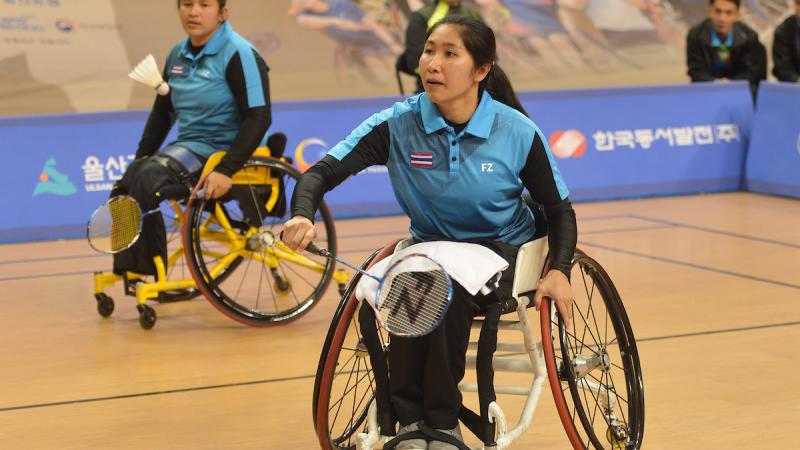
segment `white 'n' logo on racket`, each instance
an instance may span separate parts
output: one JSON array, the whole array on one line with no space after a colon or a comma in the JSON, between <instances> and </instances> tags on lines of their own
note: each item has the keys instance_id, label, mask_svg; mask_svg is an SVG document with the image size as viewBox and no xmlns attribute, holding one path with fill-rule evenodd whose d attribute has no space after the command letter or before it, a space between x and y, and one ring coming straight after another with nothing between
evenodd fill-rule
<instances>
[{"instance_id":1,"label":"white 'n' logo on racket","mask_svg":"<svg viewBox=\"0 0 800 450\"><path fill-rule=\"evenodd\" d=\"M391 315L397 315L401 308L405 309L407 315L411 323L415 323L424 307L425 298L435 284L435 278L428 273L420 272L410 272L399 276L407 275L415 280L415 285L413 289L404 284L400 285L402 289L397 298L397 301L390 306Z\"/></svg>"}]
</instances>

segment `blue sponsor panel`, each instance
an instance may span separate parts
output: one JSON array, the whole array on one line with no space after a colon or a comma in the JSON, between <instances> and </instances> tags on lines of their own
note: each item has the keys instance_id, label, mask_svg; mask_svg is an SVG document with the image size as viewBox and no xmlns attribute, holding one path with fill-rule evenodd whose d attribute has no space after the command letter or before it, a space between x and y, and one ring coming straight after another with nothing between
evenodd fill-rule
<instances>
[{"instance_id":1,"label":"blue sponsor panel","mask_svg":"<svg viewBox=\"0 0 800 450\"><path fill-rule=\"evenodd\" d=\"M741 175L749 137L753 110L747 83L728 83L623 88L603 90L560 91L524 94L519 97L529 114L546 135L574 200L593 200L736 190L741 187Z\"/></svg>"},{"instance_id":2,"label":"blue sponsor panel","mask_svg":"<svg viewBox=\"0 0 800 450\"><path fill-rule=\"evenodd\" d=\"M734 190L739 188L753 113L747 84L732 83L723 85L712 84L535 93L520 95L526 108L547 137L575 200L597 200L614 198ZM148 112L131 112L0 119L0 135L5 163L0 168L0 183L6 193L0 201L5 213L0 219L0 242L81 237L89 215L108 195L109 190L133 158ZM399 100L393 97L345 100L274 102L272 131L284 131L288 137L286 153L303 172L365 119ZM337 218L401 213L384 167L374 167L349 179L325 198Z\"/></svg>"},{"instance_id":3,"label":"blue sponsor panel","mask_svg":"<svg viewBox=\"0 0 800 450\"><path fill-rule=\"evenodd\" d=\"M796 84L769 83L761 85L754 119L753 132L748 155L745 174L745 186L752 191L800 198L800 87Z\"/></svg>"},{"instance_id":4,"label":"blue sponsor panel","mask_svg":"<svg viewBox=\"0 0 800 450\"><path fill-rule=\"evenodd\" d=\"M131 112L14 118L0 118L0 140L3 144L3 162L0 166L0 185L7 194L0 197L0 207L4 213L0 219L0 242L6 242L79 237L85 235L85 225L91 213L107 198L112 186L132 161L148 112Z\"/></svg>"},{"instance_id":5,"label":"blue sponsor panel","mask_svg":"<svg viewBox=\"0 0 800 450\"><path fill-rule=\"evenodd\" d=\"M646 196L739 190L753 113L751 97L747 83L727 83L529 93L519 95L524 106L549 140L574 200L597 200ZM369 116L392 105L398 99L390 97L345 101L293 102L276 104L273 130L285 130L289 138L288 153L294 148L295 163L302 170L323 156L325 152ZM337 217L400 213L384 167L378 167L350 179L325 197Z\"/></svg>"}]
</instances>

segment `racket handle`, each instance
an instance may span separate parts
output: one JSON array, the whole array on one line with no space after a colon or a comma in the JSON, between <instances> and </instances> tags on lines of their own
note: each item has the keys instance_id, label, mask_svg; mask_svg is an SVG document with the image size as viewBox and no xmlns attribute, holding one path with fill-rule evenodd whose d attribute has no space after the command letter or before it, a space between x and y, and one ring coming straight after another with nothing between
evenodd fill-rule
<instances>
[{"instance_id":1,"label":"racket handle","mask_svg":"<svg viewBox=\"0 0 800 450\"><path fill-rule=\"evenodd\" d=\"M312 242L306 247L306 251L320 256L327 257L333 257L331 253L327 250L321 248L317 246ZM283 241L283 229L279 235L279 239Z\"/></svg>"},{"instance_id":2,"label":"racket handle","mask_svg":"<svg viewBox=\"0 0 800 450\"><path fill-rule=\"evenodd\" d=\"M321 256L328 257L332 257L332 256L328 250L324 249L321 248L317 246L312 242L307 246L306 250L314 254Z\"/></svg>"}]
</instances>

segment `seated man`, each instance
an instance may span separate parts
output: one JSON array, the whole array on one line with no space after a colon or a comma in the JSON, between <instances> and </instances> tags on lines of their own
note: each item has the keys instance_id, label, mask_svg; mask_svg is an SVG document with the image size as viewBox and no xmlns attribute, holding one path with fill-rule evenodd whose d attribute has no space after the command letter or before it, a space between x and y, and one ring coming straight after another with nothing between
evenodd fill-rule
<instances>
[{"instance_id":1,"label":"seated man","mask_svg":"<svg viewBox=\"0 0 800 450\"><path fill-rule=\"evenodd\" d=\"M397 62L397 69L401 72L416 76L416 88L415 93L420 93L424 90L418 69L419 61L427 36L428 30L445 17L452 15L461 14L480 19L480 14L475 10L462 6L460 0L437 0L429 3L417 11L411 14L406 31L405 50L400 56Z\"/></svg>"},{"instance_id":2,"label":"seated man","mask_svg":"<svg viewBox=\"0 0 800 450\"><path fill-rule=\"evenodd\" d=\"M772 53L774 64L773 73L778 80L784 82L797 82L800 78L800 0L794 0L795 9L796 13L788 18L775 29Z\"/></svg>"},{"instance_id":3,"label":"seated man","mask_svg":"<svg viewBox=\"0 0 800 450\"><path fill-rule=\"evenodd\" d=\"M757 33L751 28L740 21L740 0L710 0L709 18L692 28L687 35L687 56L688 74L693 82L740 80L749 80L754 97L759 82L766 77L766 51L763 45L759 42Z\"/></svg>"}]
</instances>

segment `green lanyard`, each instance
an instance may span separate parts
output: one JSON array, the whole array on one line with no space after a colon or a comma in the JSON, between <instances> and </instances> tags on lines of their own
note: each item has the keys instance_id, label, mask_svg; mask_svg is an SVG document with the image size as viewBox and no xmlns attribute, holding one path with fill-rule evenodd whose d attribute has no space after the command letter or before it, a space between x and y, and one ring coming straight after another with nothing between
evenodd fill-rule
<instances>
[{"instance_id":1,"label":"green lanyard","mask_svg":"<svg viewBox=\"0 0 800 450\"><path fill-rule=\"evenodd\" d=\"M450 6L446 1L440 0L437 6L427 24L428 30L430 30L434 25L447 16Z\"/></svg>"}]
</instances>

